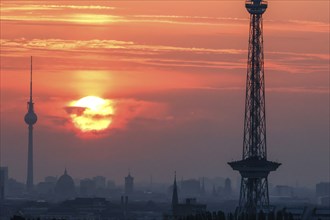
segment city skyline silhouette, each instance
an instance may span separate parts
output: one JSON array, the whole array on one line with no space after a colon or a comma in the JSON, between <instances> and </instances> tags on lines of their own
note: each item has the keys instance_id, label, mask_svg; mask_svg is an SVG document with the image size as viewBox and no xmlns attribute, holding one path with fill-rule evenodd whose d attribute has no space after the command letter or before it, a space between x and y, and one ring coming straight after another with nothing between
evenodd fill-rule
<instances>
[{"instance_id":1,"label":"city skyline silhouette","mask_svg":"<svg viewBox=\"0 0 330 220\"><path fill-rule=\"evenodd\" d=\"M193 2L188 6L186 2L179 2L177 6L160 2L136 3L119 2L90 5L77 1L75 5L61 4L42 4L36 1L34 5L3 1L1 27L1 146L0 165L9 167L9 176L22 182L26 181L27 129L22 119L26 113L25 103L29 93L29 57L33 55L33 92L38 121L34 128L34 183L42 182L45 176L61 176L66 167L75 178L104 176L121 184L129 168L138 182L148 182L152 174L154 182L172 183L174 169L186 179L205 177L228 177L236 183L238 176L225 163L241 156L248 33L248 17L242 2ZM328 181L329 161L329 85L328 81L329 57L327 2L319 1L313 3L314 9L310 9L311 3L302 1L292 2L270 2L270 8L265 15L264 25L265 67L267 73L266 84L267 133L270 159L286 164L269 178L273 184L298 185L313 187L321 181ZM100 130L83 131L83 125L75 123L73 115L81 116L81 112L91 107L82 105L81 98L95 96L102 98L102 108L107 110L104 114L86 113L83 118L83 123L91 124L94 120L107 125ZM310 11L318 11L317 16Z\"/></svg>"}]
</instances>

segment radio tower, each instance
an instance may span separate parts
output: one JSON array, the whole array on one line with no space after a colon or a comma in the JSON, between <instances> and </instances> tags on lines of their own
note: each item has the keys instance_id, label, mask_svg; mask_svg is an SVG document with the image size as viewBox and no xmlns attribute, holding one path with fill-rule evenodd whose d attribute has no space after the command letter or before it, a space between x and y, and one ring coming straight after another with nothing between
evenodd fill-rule
<instances>
[{"instance_id":1,"label":"radio tower","mask_svg":"<svg viewBox=\"0 0 330 220\"><path fill-rule=\"evenodd\" d=\"M25 122L28 126L28 152L27 171L27 179L26 184L27 190L28 192L32 192L33 188L33 126L37 121L37 116L34 111L34 104L32 98L32 58L31 56L31 61L30 80L30 99L28 103L27 101L27 105L28 111L24 118Z\"/></svg>"},{"instance_id":2,"label":"radio tower","mask_svg":"<svg viewBox=\"0 0 330 220\"><path fill-rule=\"evenodd\" d=\"M267 2L260 0L248 0L245 5L247 10L250 14L250 29L249 40L248 57L245 106L244 136L243 145L243 153L242 160L228 163L233 169L239 171L241 176L241 184L238 212L239 216L243 214L254 215L260 211L269 212L268 175L271 171L275 171L281 164L267 160L266 135L265 99L264 67L263 44L263 38L262 15L266 10L267 6Z\"/></svg>"}]
</instances>

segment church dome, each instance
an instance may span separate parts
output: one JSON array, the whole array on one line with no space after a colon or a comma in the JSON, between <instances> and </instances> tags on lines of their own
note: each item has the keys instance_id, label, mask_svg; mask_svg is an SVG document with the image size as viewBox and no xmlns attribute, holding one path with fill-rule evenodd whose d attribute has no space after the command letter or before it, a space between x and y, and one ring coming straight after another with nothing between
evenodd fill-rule
<instances>
[{"instance_id":1,"label":"church dome","mask_svg":"<svg viewBox=\"0 0 330 220\"><path fill-rule=\"evenodd\" d=\"M65 171L63 175L59 178L56 184L55 189L56 194L60 195L58 196L70 197L74 195L75 193L75 187L74 182L71 176L67 174L67 170L65 168Z\"/></svg>"}]
</instances>

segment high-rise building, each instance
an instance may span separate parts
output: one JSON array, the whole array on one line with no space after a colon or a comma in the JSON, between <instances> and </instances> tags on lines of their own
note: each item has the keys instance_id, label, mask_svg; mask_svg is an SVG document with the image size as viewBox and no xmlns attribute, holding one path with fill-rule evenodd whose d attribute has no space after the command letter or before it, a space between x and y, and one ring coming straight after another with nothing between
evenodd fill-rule
<instances>
[{"instance_id":1,"label":"high-rise building","mask_svg":"<svg viewBox=\"0 0 330 220\"><path fill-rule=\"evenodd\" d=\"M116 185L114 180L108 180L107 183L107 188L112 190L116 188Z\"/></svg>"},{"instance_id":2,"label":"high-rise building","mask_svg":"<svg viewBox=\"0 0 330 220\"><path fill-rule=\"evenodd\" d=\"M85 196L91 196L95 195L96 185L95 186L95 181L91 180L93 179L86 178L80 181L80 195Z\"/></svg>"},{"instance_id":3,"label":"high-rise building","mask_svg":"<svg viewBox=\"0 0 330 220\"><path fill-rule=\"evenodd\" d=\"M226 196L230 196L232 193L232 187L231 180L228 178L225 179L224 189L224 193Z\"/></svg>"},{"instance_id":4,"label":"high-rise building","mask_svg":"<svg viewBox=\"0 0 330 220\"><path fill-rule=\"evenodd\" d=\"M127 175L125 178L125 194L129 194L133 193L134 189L134 179L131 175L129 171L128 177Z\"/></svg>"},{"instance_id":5,"label":"high-rise building","mask_svg":"<svg viewBox=\"0 0 330 220\"><path fill-rule=\"evenodd\" d=\"M250 15L250 30L248 52L248 62L246 88L245 113L244 128L243 153L242 160L228 163L233 169L239 171L241 175L241 183L239 204L238 211L239 214L247 214L253 218L258 211L269 212L268 176L271 171L275 171L280 165L280 163L272 162L267 160L266 135L265 95L264 66L263 41L263 27L262 16L267 8L267 2L260 0L247 0L245 6Z\"/></svg>"},{"instance_id":6,"label":"high-rise building","mask_svg":"<svg viewBox=\"0 0 330 220\"><path fill-rule=\"evenodd\" d=\"M182 180L181 183L181 193L186 196L196 196L200 194L202 189L200 180L194 179L188 179L186 180Z\"/></svg>"},{"instance_id":7,"label":"high-rise building","mask_svg":"<svg viewBox=\"0 0 330 220\"><path fill-rule=\"evenodd\" d=\"M4 199L5 199L6 195L7 197L8 191L8 167L0 167L0 201Z\"/></svg>"},{"instance_id":8,"label":"high-rise building","mask_svg":"<svg viewBox=\"0 0 330 220\"><path fill-rule=\"evenodd\" d=\"M201 194L205 194L206 191L205 186L205 179L203 176L201 186L200 192L201 190Z\"/></svg>"},{"instance_id":9,"label":"high-rise building","mask_svg":"<svg viewBox=\"0 0 330 220\"><path fill-rule=\"evenodd\" d=\"M316 191L316 195L317 197L321 197L330 196L330 182L321 182L317 184L316 185L316 189L315 187Z\"/></svg>"},{"instance_id":10,"label":"high-rise building","mask_svg":"<svg viewBox=\"0 0 330 220\"><path fill-rule=\"evenodd\" d=\"M27 101L27 105L28 111L24 118L25 122L28 126L28 152L27 171L27 179L26 183L27 191L30 192L33 190L34 183L33 182L33 126L37 121L37 116L34 111L34 105L32 95L32 58L31 56L30 77L30 98L28 103Z\"/></svg>"},{"instance_id":11,"label":"high-rise building","mask_svg":"<svg viewBox=\"0 0 330 220\"><path fill-rule=\"evenodd\" d=\"M275 196L282 197L293 197L293 187L285 185L276 185L274 189L274 192Z\"/></svg>"},{"instance_id":12,"label":"high-rise building","mask_svg":"<svg viewBox=\"0 0 330 220\"><path fill-rule=\"evenodd\" d=\"M175 174L173 186L172 199L172 211L174 216L176 216L177 211L177 207L179 203L178 196L178 192L176 178L176 172Z\"/></svg>"},{"instance_id":13,"label":"high-rise building","mask_svg":"<svg viewBox=\"0 0 330 220\"><path fill-rule=\"evenodd\" d=\"M93 177L93 180L95 184L95 188L98 189L105 189L106 187L106 178L102 176L95 176L97 177Z\"/></svg>"},{"instance_id":14,"label":"high-rise building","mask_svg":"<svg viewBox=\"0 0 330 220\"><path fill-rule=\"evenodd\" d=\"M44 182L49 182L56 183L58 179L56 176L47 176L44 178Z\"/></svg>"}]
</instances>

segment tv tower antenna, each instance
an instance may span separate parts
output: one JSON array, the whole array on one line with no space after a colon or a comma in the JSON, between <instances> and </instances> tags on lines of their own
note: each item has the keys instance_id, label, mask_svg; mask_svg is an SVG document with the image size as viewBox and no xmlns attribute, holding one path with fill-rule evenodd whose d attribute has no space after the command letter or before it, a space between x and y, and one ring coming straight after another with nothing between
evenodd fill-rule
<instances>
[{"instance_id":1,"label":"tv tower antenna","mask_svg":"<svg viewBox=\"0 0 330 220\"><path fill-rule=\"evenodd\" d=\"M254 215L260 211L269 212L268 176L271 171L275 171L281 164L267 160L266 135L265 97L264 68L263 39L263 33L262 14L267 10L267 2L260 0L247 0L245 6L250 15L250 28L248 52L248 58L245 107L244 133L243 148L243 153L242 160L228 163L233 169L239 171L241 176L241 183L239 205L237 210L239 215L242 214Z\"/></svg>"},{"instance_id":2,"label":"tv tower antenna","mask_svg":"<svg viewBox=\"0 0 330 220\"><path fill-rule=\"evenodd\" d=\"M27 171L27 176L26 187L28 192L34 191L33 190L33 126L37 121L37 116L34 111L34 105L32 95L32 57L31 55L30 78L30 98L28 103L27 101L27 105L28 111L24 118L25 122L28 126L28 152Z\"/></svg>"}]
</instances>

